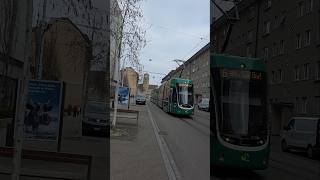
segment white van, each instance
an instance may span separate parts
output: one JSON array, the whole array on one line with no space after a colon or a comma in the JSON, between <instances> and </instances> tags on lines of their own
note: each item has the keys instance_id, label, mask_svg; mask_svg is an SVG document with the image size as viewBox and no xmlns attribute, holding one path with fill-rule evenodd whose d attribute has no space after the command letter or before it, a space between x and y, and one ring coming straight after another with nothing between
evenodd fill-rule
<instances>
[{"instance_id":1,"label":"white van","mask_svg":"<svg viewBox=\"0 0 320 180\"><path fill-rule=\"evenodd\" d=\"M281 147L283 151L287 151L292 148L293 149L297 149L306 150L308 155L308 157L312 158L317 154L320 152L320 118L314 117L293 117L295 118L291 118L287 125L282 129L284 129L281 140Z\"/></svg>"}]
</instances>

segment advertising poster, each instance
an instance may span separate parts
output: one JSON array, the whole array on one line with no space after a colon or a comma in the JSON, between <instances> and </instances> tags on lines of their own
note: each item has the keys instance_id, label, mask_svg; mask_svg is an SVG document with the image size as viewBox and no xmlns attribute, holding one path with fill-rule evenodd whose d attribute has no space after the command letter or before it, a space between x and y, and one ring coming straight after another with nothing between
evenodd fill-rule
<instances>
[{"instance_id":1,"label":"advertising poster","mask_svg":"<svg viewBox=\"0 0 320 180\"><path fill-rule=\"evenodd\" d=\"M27 86L27 93L25 110L24 129L24 138L31 140L48 140L57 141L59 134L59 128L61 108L62 94L62 82L53 81L33 80L29 80Z\"/></svg>"},{"instance_id":2,"label":"advertising poster","mask_svg":"<svg viewBox=\"0 0 320 180\"><path fill-rule=\"evenodd\" d=\"M118 103L124 105L128 105L129 95L129 88L127 87L119 87L118 98Z\"/></svg>"}]
</instances>

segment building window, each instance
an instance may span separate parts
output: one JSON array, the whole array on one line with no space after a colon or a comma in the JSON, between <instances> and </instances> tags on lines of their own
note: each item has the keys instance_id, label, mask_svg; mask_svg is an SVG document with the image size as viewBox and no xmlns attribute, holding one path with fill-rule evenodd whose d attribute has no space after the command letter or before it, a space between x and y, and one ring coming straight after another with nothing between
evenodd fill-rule
<instances>
[{"instance_id":1,"label":"building window","mask_svg":"<svg viewBox=\"0 0 320 180\"><path fill-rule=\"evenodd\" d=\"M277 82L281 83L283 79L283 73L282 69L279 69L278 71L279 77L279 81Z\"/></svg>"},{"instance_id":2,"label":"building window","mask_svg":"<svg viewBox=\"0 0 320 180\"><path fill-rule=\"evenodd\" d=\"M302 36L299 34L297 34L296 37L296 49L300 49L301 47Z\"/></svg>"},{"instance_id":3,"label":"building window","mask_svg":"<svg viewBox=\"0 0 320 180\"><path fill-rule=\"evenodd\" d=\"M270 48L266 47L264 49L264 60L267 61L268 59L269 53L269 49Z\"/></svg>"},{"instance_id":4,"label":"building window","mask_svg":"<svg viewBox=\"0 0 320 180\"><path fill-rule=\"evenodd\" d=\"M320 61L318 61L316 65L316 80L320 80Z\"/></svg>"},{"instance_id":5,"label":"building window","mask_svg":"<svg viewBox=\"0 0 320 180\"><path fill-rule=\"evenodd\" d=\"M309 46L311 43L311 30L307 30L305 33L305 46Z\"/></svg>"},{"instance_id":6,"label":"building window","mask_svg":"<svg viewBox=\"0 0 320 180\"><path fill-rule=\"evenodd\" d=\"M280 43L280 47L279 54L282 55L284 54L285 44L284 40L281 40Z\"/></svg>"},{"instance_id":7,"label":"building window","mask_svg":"<svg viewBox=\"0 0 320 180\"><path fill-rule=\"evenodd\" d=\"M272 71L272 76L271 83L277 82L276 81L276 75L274 71Z\"/></svg>"},{"instance_id":8,"label":"building window","mask_svg":"<svg viewBox=\"0 0 320 180\"><path fill-rule=\"evenodd\" d=\"M251 50L250 46L248 45L246 49L247 58L248 57L252 57Z\"/></svg>"},{"instance_id":9,"label":"building window","mask_svg":"<svg viewBox=\"0 0 320 180\"><path fill-rule=\"evenodd\" d=\"M306 0L306 13L308 13L312 12L313 6L313 0Z\"/></svg>"},{"instance_id":10,"label":"building window","mask_svg":"<svg viewBox=\"0 0 320 180\"><path fill-rule=\"evenodd\" d=\"M265 10L271 8L272 2L272 0L265 0Z\"/></svg>"},{"instance_id":11,"label":"building window","mask_svg":"<svg viewBox=\"0 0 320 180\"><path fill-rule=\"evenodd\" d=\"M278 53L277 50L278 50L277 45L276 43L273 43L273 57L278 55L276 54Z\"/></svg>"},{"instance_id":12,"label":"building window","mask_svg":"<svg viewBox=\"0 0 320 180\"><path fill-rule=\"evenodd\" d=\"M251 30L249 31L248 32L248 36L247 37L249 42L251 42L253 38L253 31Z\"/></svg>"},{"instance_id":13,"label":"building window","mask_svg":"<svg viewBox=\"0 0 320 180\"><path fill-rule=\"evenodd\" d=\"M296 113L300 113L300 98L296 97L295 104L295 109Z\"/></svg>"},{"instance_id":14,"label":"building window","mask_svg":"<svg viewBox=\"0 0 320 180\"><path fill-rule=\"evenodd\" d=\"M251 20L255 17L255 8L253 5L251 8L250 6L250 10L248 18L249 22Z\"/></svg>"},{"instance_id":15,"label":"building window","mask_svg":"<svg viewBox=\"0 0 320 180\"><path fill-rule=\"evenodd\" d=\"M300 2L298 5L298 10L297 11L298 15L297 13L298 17L302 17L304 13L304 7L303 2Z\"/></svg>"},{"instance_id":16,"label":"building window","mask_svg":"<svg viewBox=\"0 0 320 180\"><path fill-rule=\"evenodd\" d=\"M299 66L297 66L299 65L295 66L294 71L294 80L297 81L299 80Z\"/></svg>"},{"instance_id":17,"label":"building window","mask_svg":"<svg viewBox=\"0 0 320 180\"><path fill-rule=\"evenodd\" d=\"M278 16L275 16L274 23L274 24L273 28L276 29L279 25L279 20Z\"/></svg>"},{"instance_id":18,"label":"building window","mask_svg":"<svg viewBox=\"0 0 320 180\"><path fill-rule=\"evenodd\" d=\"M270 34L270 25L271 25L270 21L265 21L264 26L264 34Z\"/></svg>"},{"instance_id":19,"label":"building window","mask_svg":"<svg viewBox=\"0 0 320 180\"><path fill-rule=\"evenodd\" d=\"M320 115L320 96L315 96L315 106L316 110L315 108L315 114L316 114Z\"/></svg>"},{"instance_id":20,"label":"building window","mask_svg":"<svg viewBox=\"0 0 320 180\"><path fill-rule=\"evenodd\" d=\"M304 64L303 73L303 79L306 80L309 78L309 63L305 63L307 64Z\"/></svg>"},{"instance_id":21,"label":"building window","mask_svg":"<svg viewBox=\"0 0 320 180\"><path fill-rule=\"evenodd\" d=\"M307 99L308 98L304 97L302 99L302 105L301 109L302 113L306 114L307 112Z\"/></svg>"}]
</instances>

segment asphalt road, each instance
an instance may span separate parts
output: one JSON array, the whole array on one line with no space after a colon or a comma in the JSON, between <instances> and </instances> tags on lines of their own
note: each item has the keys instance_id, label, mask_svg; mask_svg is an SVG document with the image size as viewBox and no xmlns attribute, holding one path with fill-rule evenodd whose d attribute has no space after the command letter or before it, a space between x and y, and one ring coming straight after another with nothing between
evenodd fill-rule
<instances>
[{"instance_id":1,"label":"asphalt road","mask_svg":"<svg viewBox=\"0 0 320 180\"><path fill-rule=\"evenodd\" d=\"M297 152L297 151L288 153L282 152L280 148L280 137L274 136L271 137L271 150L269 166L267 170L252 171L248 171L236 169L213 169L214 175L210 176L209 158L210 154L209 138L209 129L210 123L209 119L210 115L206 112L196 110L194 116L189 118L183 117L179 117L165 113L158 107L151 103L148 105L153 117L157 124L169 148L181 176L181 179L186 180L205 180L209 179L220 180L234 180L238 179L253 180L271 180L280 179L284 180L288 179L293 180L320 180L320 159L309 159L304 152Z\"/></svg>"},{"instance_id":2,"label":"asphalt road","mask_svg":"<svg viewBox=\"0 0 320 180\"><path fill-rule=\"evenodd\" d=\"M210 169L209 164L210 146L209 138L210 132L209 112L200 111L196 110L194 115L190 117L179 117L163 112L162 109L151 103L148 103L148 106L154 119L157 124L164 139L172 155L174 161L179 172L180 178L182 180L210 180Z\"/></svg>"}]
</instances>

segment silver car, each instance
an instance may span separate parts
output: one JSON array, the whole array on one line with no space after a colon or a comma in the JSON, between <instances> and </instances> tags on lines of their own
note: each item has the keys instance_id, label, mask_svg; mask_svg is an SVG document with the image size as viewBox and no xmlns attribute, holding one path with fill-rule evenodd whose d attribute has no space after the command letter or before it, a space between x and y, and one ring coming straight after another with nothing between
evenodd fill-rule
<instances>
[{"instance_id":1,"label":"silver car","mask_svg":"<svg viewBox=\"0 0 320 180\"><path fill-rule=\"evenodd\" d=\"M86 135L91 134L95 132L98 132L104 135L104 136L107 135L109 126L109 118L107 118L107 110L105 102L93 101L88 101L85 107L85 109L82 123L82 127L83 135Z\"/></svg>"},{"instance_id":2,"label":"silver car","mask_svg":"<svg viewBox=\"0 0 320 180\"><path fill-rule=\"evenodd\" d=\"M209 98L202 98L200 102L198 104L198 109L201 110L209 111Z\"/></svg>"}]
</instances>

